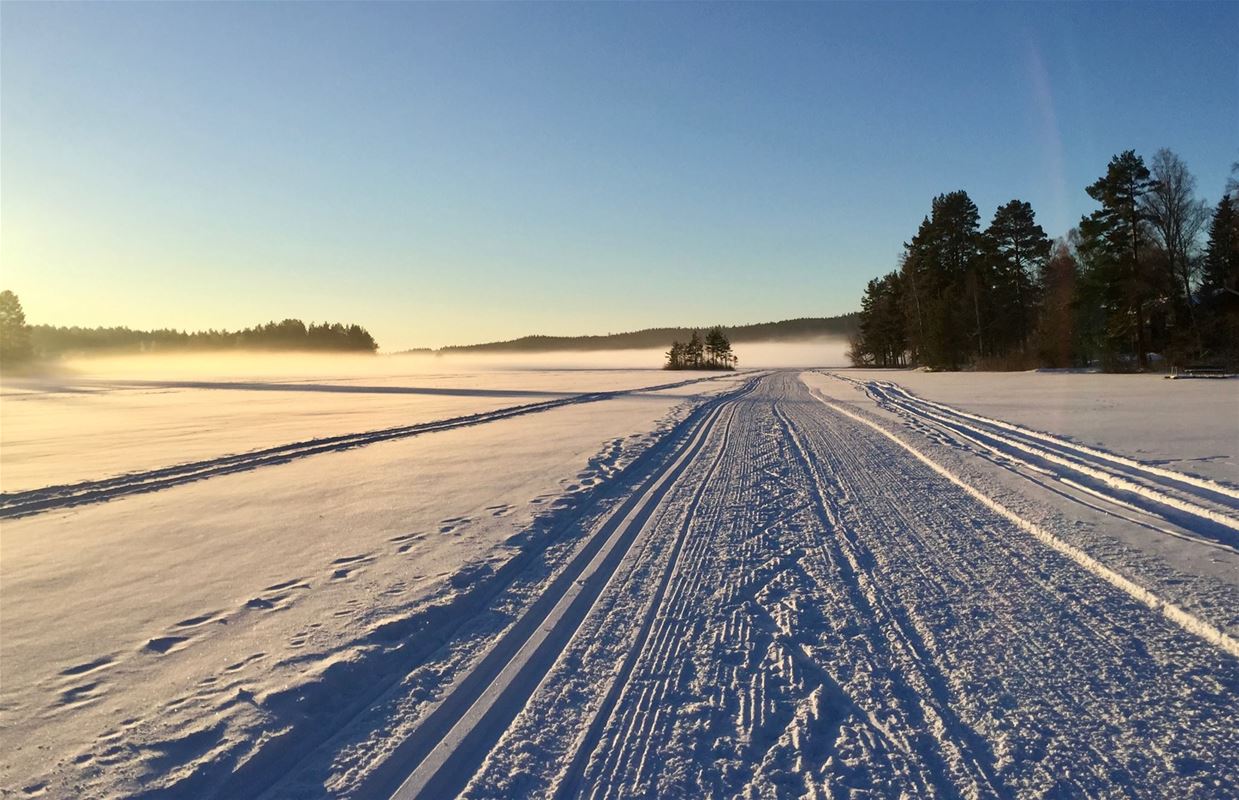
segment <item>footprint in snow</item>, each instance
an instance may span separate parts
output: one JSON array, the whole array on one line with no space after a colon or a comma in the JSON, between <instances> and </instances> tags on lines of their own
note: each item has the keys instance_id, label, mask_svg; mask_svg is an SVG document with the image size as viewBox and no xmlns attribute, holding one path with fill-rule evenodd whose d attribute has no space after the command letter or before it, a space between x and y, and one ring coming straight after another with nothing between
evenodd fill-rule
<instances>
[{"instance_id":1,"label":"footprint in snow","mask_svg":"<svg viewBox=\"0 0 1239 800\"><path fill-rule=\"evenodd\" d=\"M252 655L242 660L232 664L225 668L225 672L230 672L228 673L239 671L249 664L267 657L263 651Z\"/></svg>"},{"instance_id":2,"label":"footprint in snow","mask_svg":"<svg viewBox=\"0 0 1239 800\"><path fill-rule=\"evenodd\" d=\"M440 521L439 533L444 534L449 534L453 533L472 522L472 519L468 517L452 517Z\"/></svg>"},{"instance_id":3,"label":"footprint in snow","mask_svg":"<svg viewBox=\"0 0 1239 800\"><path fill-rule=\"evenodd\" d=\"M110 666L114 661L113 657L109 656L104 656L89 662L70 667L63 670L59 673L62 676L70 677L77 676L92 672Z\"/></svg>"},{"instance_id":4,"label":"footprint in snow","mask_svg":"<svg viewBox=\"0 0 1239 800\"><path fill-rule=\"evenodd\" d=\"M74 708L94 702L100 699L100 690L101 684L98 680L65 689L61 694L56 706L64 708Z\"/></svg>"},{"instance_id":5,"label":"footprint in snow","mask_svg":"<svg viewBox=\"0 0 1239 800\"><path fill-rule=\"evenodd\" d=\"M304 582L304 578L295 578L266 587L263 591L278 591L286 589L309 589L310 585Z\"/></svg>"},{"instance_id":6,"label":"footprint in snow","mask_svg":"<svg viewBox=\"0 0 1239 800\"><path fill-rule=\"evenodd\" d=\"M348 564L353 564L371 559L371 555L364 553L359 555L347 556L338 558L331 562L331 566L336 566Z\"/></svg>"},{"instance_id":7,"label":"footprint in snow","mask_svg":"<svg viewBox=\"0 0 1239 800\"><path fill-rule=\"evenodd\" d=\"M220 612L209 613L189 618L181 621L176 624L175 628L185 628L196 627L212 621L218 620L221 624L226 624L226 620L220 618Z\"/></svg>"},{"instance_id":8,"label":"footprint in snow","mask_svg":"<svg viewBox=\"0 0 1239 800\"><path fill-rule=\"evenodd\" d=\"M173 636L153 638L147 642L144 649L148 651L164 655L173 652L182 648L190 641L189 637Z\"/></svg>"}]
</instances>

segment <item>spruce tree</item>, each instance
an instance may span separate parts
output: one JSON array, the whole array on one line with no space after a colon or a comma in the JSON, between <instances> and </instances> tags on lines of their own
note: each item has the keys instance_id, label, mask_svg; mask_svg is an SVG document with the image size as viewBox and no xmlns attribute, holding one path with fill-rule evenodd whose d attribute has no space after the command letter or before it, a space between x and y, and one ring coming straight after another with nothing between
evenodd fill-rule
<instances>
[{"instance_id":1,"label":"spruce tree","mask_svg":"<svg viewBox=\"0 0 1239 800\"><path fill-rule=\"evenodd\" d=\"M1209 350L1233 366L1239 365L1239 200L1227 194L1220 201L1214 211L1210 222L1208 240L1203 260L1201 291L1204 334Z\"/></svg>"},{"instance_id":2,"label":"spruce tree","mask_svg":"<svg viewBox=\"0 0 1239 800\"><path fill-rule=\"evenodd\" d=\"M978 228L979 214L975 205L963 190L937 196L933 201L931 216L923 221L916 235L905 247L901 277L912 298L905 308L909 318L908 334L916 363L948 369L957 368L970 357L985 350L984 336L989 311L983 307L988 280L981 252L982 238Z\"/></svg>"}]
</instances>

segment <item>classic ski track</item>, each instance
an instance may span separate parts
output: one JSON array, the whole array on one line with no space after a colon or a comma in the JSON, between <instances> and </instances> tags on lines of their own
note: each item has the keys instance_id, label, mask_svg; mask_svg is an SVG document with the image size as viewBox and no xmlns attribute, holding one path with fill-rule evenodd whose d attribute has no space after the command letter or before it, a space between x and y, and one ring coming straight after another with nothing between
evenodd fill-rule
<instances>
[{"instance_id":1,"label":"classic ski track","mask_svg":"<svg viewBox=\"0 0 1239 800\"><path fill-rule=\"evenodd\" d=\"M151 492L216 476L251 470L314 455L351 449L375 443L487 423L568 406L602 401L631 394L666 390L728 376L707 377L632 389L581 394L540 402L507 407L481 413L410 425L308 440L248 452L121 475L99 480L0 494L0 519L20 517L72 506L107 501L123 495Z\"/></svg>"},{"instance_id":2,"label":"classic ski track","mask_svg":"<svg viewBox=\"0 0 1239 800\"><path fill-rule=\"evenodd\" d=\"M1157 466L1072 441L1001 420L967 412L948 405L920 397L909 390L893 382L881 381L876 384L897 392L913 402L928 406L953 415L1003 429L1022 436L1039 440L1061 449L1104 460L1141 472L1160 477L1239 500L1239 489L1223 483Z\"/></svg>"},{"instance_id":3,"label":"classic ski track","mask_svg":"<svg viewBox=\"0 0 1239 800\"><path fill-rule=\"evenodd\" d=\"M652 540L625 581L613 580L554 669L549 670L470 784L469 797L517 796L611 798L638 796L847 796L851 785L880 796L1003 797L1115 793L1130 773L1130 795L1149 796L1193 786L1191 763L1214 764L1217 781L1200 796L1217 796L1239 786L1226 754L1239 752L1239 735L1227 728L1228 688L1237 685L1234 654L1195 627L1178 624L1164 604L1150 605L1046 539L873 422L812 394L790 375L773 375L740 404L711 464L685 474L648 532ZM600 646L581 638L626 625L635 631ZM580 712L579 672L597 689L594 702ZM992 711L1010 702L1011 722ZM1139 777L1152 767L1159 777L1150 784Z\"/></svg>"},{"instance_id":4,"label":"classic ski track","mask_svg":"<svg viewBox=\"0 0 1239 800\"><path fill-rule=\"evenodd\" d=\"M973 443L983 451L995 451L1002 457L1109 503L1167 520L1193 531L1192 517L1206 524L1230 529L1229 539L1239 530L1239 509L1231 500L1239 497L1239 491L1219 483L1150 465L1019 426L962 411L946 405L926 400L891 382L875 381L863 382L833 373L824 373L862 388L876 401L912 419L938 426ZM1154 526L1157 530L1234 553L1235 545L1195 532L1182 534ZM1011 452L1007 447L1065 470L1042 467ZM1102 484L1106 491L1066 477L1072 473ZM1211 508L1201 503L1210 503L1225 509ZM1166 486L1164 480L1175 482L1175 486ZM1118 470L1100 461L1120 466ZM1175 519L1187 515L1186 520Z\"/></svg>"},{"instance_id":5,"label":"classic ski track","mask_svg":"<svg viewBox=\"0 0 1239 800\"><path fill-rule=\"evenodd\" d=\"M686 565L696 563L708 544L704 537L695 537L685 553L685 542L689 537L689 530L704 493L714 482L730 437L737 406L733 403L729 407L728 417L723 430L723 439L704 479L697 488L674 544L674 549L644 616L636 638L585 731L574 746L574 754L568 768L560 778L555 798L564 800L576 790L588 759L602 736L604 728L622 694L628 690L630 678L638 658L645 648L658 617L658 612L667 604L678 610L700 583L700 575ZM670 626L663 617L656 638L655 650L666 650ZM665 599L673 578L678 578L671 592L670 599Z\"/></svg>"},{"instance_id":6,"label":"classic ski track","mask_svg":"<svg viewBox=\"0 0 1239 800\"><path fill-rule=\"evenodd\" d=\"M988 431L927 409L915 402L887 398L886 402L910 414L939 423L947 429L965 436L980 446L993 450L983 439L989 439L1002 445L1006 445L1029 455L1100 481L1111 488L1197 517L1201 519L1239 531L1239 518L1160 491L1150 486L1138 483L1104 469L1084 463L1076 458L1061 456L1043 448L1022 442L1015 438ZM1128 508L1143 511L1147 510L1118 496L1110 497L1099 491L1086 489L1098 496ZM1035 465L1004 452L1003 455L1035 469ZM1056 477L1063 478L1059 473L1050 472Z\"/></svg>"},{"instance_id":7,"label":"classic ski track","mask_svg":"<svg viewBox=\"0 0 1239 800\"><path fill-rule=\"evenodd\" d=\"M639 637L617 679L613 703L620 704L632 690L631 678L638 664L644 662L645 671L652 671L660 677L653 684L642 687L640 696L623 710L613 723L605 701L598 715L599 725L590 742L578 744L578 758L589 755L588 746L597 752L606 725L611 724L616 732L609 740L605 758L593 772L613 775L627 768L634 771L638 784L642 779L650 753L657 741L653 733L670 689L672 665L681 656L686 639L685 631L691 625L692 607L705 576L702 564L713 541L713 535L694 536L678 562L669 561L664 577L674 574L677 580L670 598L660 605L651 605L649 615L657 621L657 631L651 640ZM687 537L694 521L702 519L717 522L718 507L706 509L706 516L701 514L702 499L708 486L712 485L728 453L728 446L732 441L729 428L709 471L694 493L679 529L681 537ZM570 771L566 777L568 785L561 784L557 797L567 797L579 793L578 776ZM621 740L625 744L636 741L640 747L634 751L620 747ZM605 787L600 795L597 786L590 797L594 798L611 796ZM715 531L718 526L710 526L707 531Z\"/></svg>"},{"instance_id":8,"label":"classic ski track","mask_svg":"<svg viewBox=\"0 0 1239 800\"><path fill-rule=\"evenodd\" d=\"M540 682L609 583L612 576L676 480L703 449L722 414L756 383L751 380L746 388L725 398L703 419L687 445L610 516L593 538L601 543L590 560L578 558L557 577L538 600L493 648L486 658L461 679L402 748L415 756L405 759L410 774L392 796L393 800L449 797L460 791Z\"/></svg>"},{"instance_id":9,"label":"classic ski track","mask_svg":"<svg viewBox=\"0 0 1239 800\"><path fill-rule=\"evenodd\" d=\"M592 763L585 784L594 784L590 798L613 797L622 784L613 778L626 772L635 773L635 784L640 785L651 761L650 754L666 737L656 734L671 687L681 678L681 672L673 667L682 656L688 628L692 625L694 603L700 600L698 593L706 576L703 566L718 527L714 524L707 527L706 534L694 536L676 564L669 561L664 576L674 568L675 586L667 602L649 609L650 613L665 612L657 616L656 630L651 638L635 642L629 658L612 689L621 707L619 715L604 714L606 702L596 717L610 732L609 736L600 730L591 742L577 743L576 759L589 754L586 745L603 754L602 759ZM718 455L705 479L698 486L678 527L682 535L688 535L694 521L717 523L721 512L718 506L708 507L702 516L702 498L728 456L727 446L735 440L729 437L720 445ZM556 796L565 797L582 794L583 788L571 770L562 779ZM643 672L657 675L654 681L637 687L631 680L638 665ZM749 465L741 460L742 468Z\"/></svg>"},{"instance_id":10,"label":"classic ski track","mask_svg":"<svg viewBox=\"0 0 1239 800\"><path fill-rule=\"evenodd\" d=\"M975 446L975 454L1004 469L1012 470L1012 463L1024 467L1033 474L1016 472L1053 493L1097 511L1153 531L1217 550L1239 554L1239 547L1185 531L1164 527L1149 520L1166 521L1164 515L1153 509L1140 507L1113 495L1079 482L1010 453L996 450L990 445L958 426L952 425L936 425L927 421L921 416L896 406L897 411L911 426L932 439L940 441L944 432L951 437L957 437ZM1091 502L1080 494L1100 500L1105 506ZM1140 516L1132 516L1115 509L1126 509ZM1065 485L1077 493L1058 488L1056 484Z\"/></svg>"},{"instance_id":11,"label":"classic ski track","mask_svg":"<svg viewBox=\"0 0 1239 800\"><path fill-rule=\"evenodd\" d=\"M1205 640L1231 656L1239 658L1239 641L1218 628L1174 604L1162 599L1152 592L1106 566L1078 548L1064 541L1039 525L1028 520L982 492L878 424L816 393L815 397L832 410L874 430L898 445L937 473L958 486L983 505L1077 563L1082 567L1160 614L1186 631Z\"/></svg>"}]
</instances>

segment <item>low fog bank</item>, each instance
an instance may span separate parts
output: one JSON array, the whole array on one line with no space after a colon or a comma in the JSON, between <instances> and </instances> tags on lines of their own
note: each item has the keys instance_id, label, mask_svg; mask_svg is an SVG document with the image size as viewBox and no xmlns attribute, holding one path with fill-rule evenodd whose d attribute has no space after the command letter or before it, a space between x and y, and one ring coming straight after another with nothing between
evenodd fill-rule
<instances>
[{"instance_id":1,"label":"low fog bank","mask_svg":"<svg viewBox=\"0 0 1239 800\"><path fill-rule=\"evenodd\" d=\"M431 371L460 369L469 370L578 370L605 369L662 369L666 361L666 348L582 351L574 350L521 353L414 353L397 355L392 357L424 365ZM740 368L808 367L837 367L849 365L846 355L849 346L846 339L832 337L790 341L751 342L734 344L733 349L739 360Z\"/></svg>"},{"instance_id":2,"label":"low fog bank","mask_svg":"<svg viewBox=\"0 0 1239 800\"><path fill-rule=\"evenodd\" d=\"M513 354L410 353L370 355L291 352L240 352L236 351L82 357L48 363L41 369L3 376L3 383L12 386L31 383L83 380L250 380L259 378L282 380L323 380L501 371L550 370L660 370L666 360L662 349L571 351ZM830 338L788 342L759 342L736 345L741 368L846 366L846 340Z\"/></svg>"}]
</instances>

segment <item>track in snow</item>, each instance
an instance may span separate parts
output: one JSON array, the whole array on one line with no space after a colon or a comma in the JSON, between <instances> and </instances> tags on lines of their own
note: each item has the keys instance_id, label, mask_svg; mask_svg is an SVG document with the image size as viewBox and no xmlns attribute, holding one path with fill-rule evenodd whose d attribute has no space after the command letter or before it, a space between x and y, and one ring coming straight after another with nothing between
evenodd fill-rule
<instances>
[{"instance_id":1,"label":"track in snow","mask_svg":"<svg viewBox=\"0 0 1239 800\"><path fill-rule=\"evenodd\" d=\"M481 413L405 426L314 439L247 452L96 480L0 494L0 519L20 517L66 507L107 501L124 495L155 491L216 476L251 470L318 454L341 451L381 442L497 421L572 405L602 401L623 396L671 389L704 381L711 381L725 376L710 376L647 387L564 396L551 400L508 407ZM216 388L227 384L202 384ZM291 390L304 388L297 384Z\"/></svg>"},{"instance_id":2,"label":"track in snow","mask_svg":"<svg viewBox=\"0 0 1239 800\"><path fill-rule=\"evenodd\" d=\"M860 387L882 407L891 410L936 439L977 452L999 464L1076 501L1105 511L1147 528L1233 553L1239 553L1239 489L1230 485L1167 469L1003 421L964 411L919 397L891 381L858 381L836 374L831 375Z\"/></svg>"},{"instance_id":3,"label":"track in snow","mask_svg":"<svg viewBox=\"0 0 1239 800\"><path fill-rule=\"evenodd\" d=\"M588 566L547 583L527 639L495 642L495 662L473 686L465 676L429 720L384 767L410 775L396 797L775 797L918 796L922 797L1125 796L1222 797L1239 793L1239 659L1173 622L1052 546L869 423L818 402L792 373L765 377L754 392L718 405L678 456L639 488L594 536L600 543ZM381 796L378 783L360 796Z\"/></svg>"}]
</instances>

